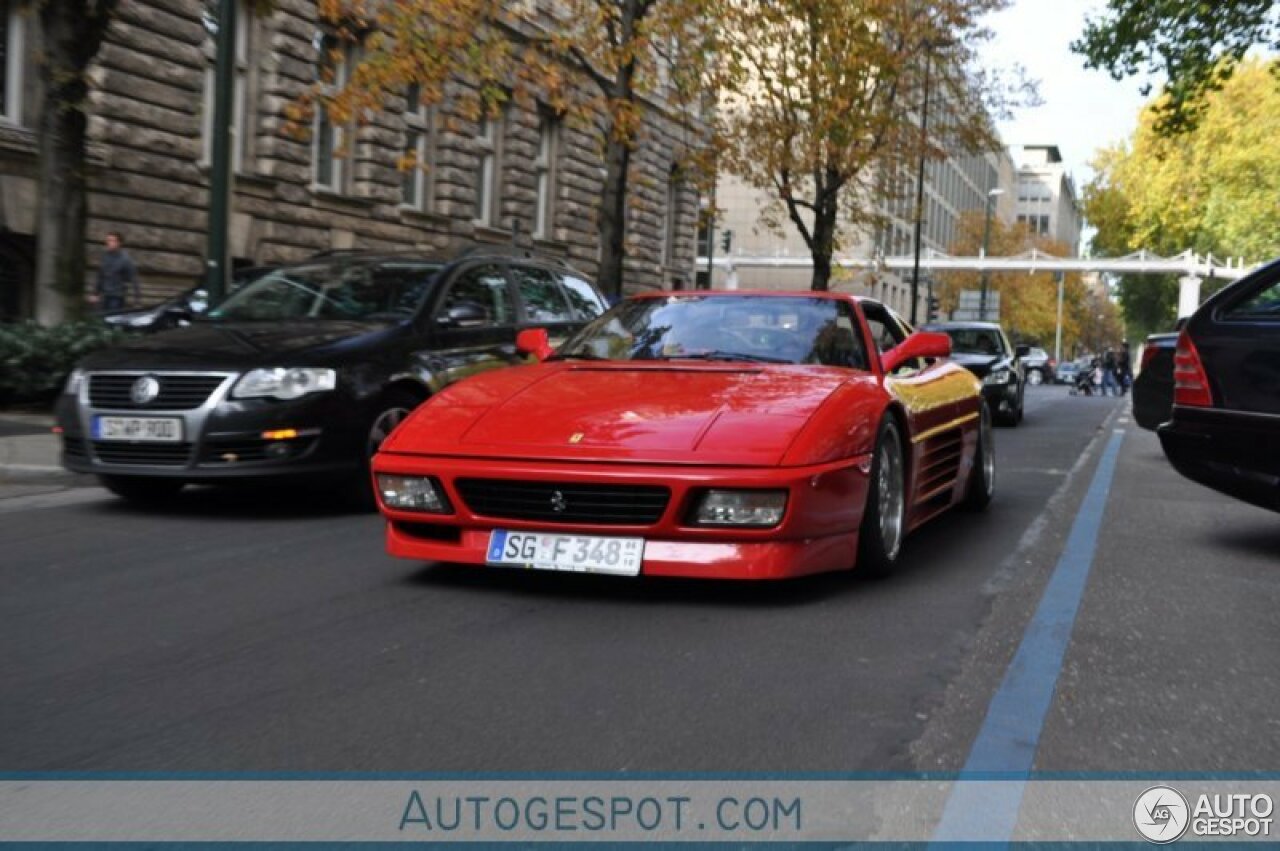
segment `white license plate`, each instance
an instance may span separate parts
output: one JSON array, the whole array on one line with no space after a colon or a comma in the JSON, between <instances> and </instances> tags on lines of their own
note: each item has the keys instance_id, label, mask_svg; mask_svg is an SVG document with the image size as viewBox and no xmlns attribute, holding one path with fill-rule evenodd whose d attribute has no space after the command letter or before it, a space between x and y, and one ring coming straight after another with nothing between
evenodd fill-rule
<instances>
[{"instance_id":1,"label":"white license plate","mask_svg":"<svg viewBox=\"0 0 1280 851\"><path fill-rule=\"evenodd\" d=\"M93 436L95 440L112 441L135 441L173 443L182 442L183 420L178 418L136 417L112 416L95 416L93 424Z\"/></svg>"},{"instance_id":2,"label":"white license plate","mask_svg":"<svg viewBox=\"0 0 1280 851\"><path fill-rule=\"evenodd\" d=\"M498 530L492 531L485 561L491 565L528 567L536 569L635 576L640 573L645 543L644 538L620 538Z\"/></svg>"}]
</instances>

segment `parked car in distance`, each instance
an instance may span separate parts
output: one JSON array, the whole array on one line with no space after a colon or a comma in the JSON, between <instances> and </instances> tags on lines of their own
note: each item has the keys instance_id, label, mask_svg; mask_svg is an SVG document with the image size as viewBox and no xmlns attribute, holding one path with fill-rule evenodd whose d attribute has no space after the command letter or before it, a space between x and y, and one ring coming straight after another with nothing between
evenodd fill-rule
<instances>
[{"instance_id":1,"label":"parked car in distance","mask_svg":"<svg viewBox=\"0 0 1280 851\"><path fill-rule=\"evenodd\" d=\"M983 322L942 322L923 325L922 330L946 333L952 341L951 359L973 372L983 383L983 393L998 423L1015 427L1023 418L1026 379L1021 358L1030 350L1025 346L1014 347L1003 330L997 323Z\"/></svg>"},{"instance_id":2,"label":"parked car in distance","mask_svg":"<svg viewBox=\"0 0 1280 851\"><path fill-rule=\"evenodd\" d=\"M1174 396L1174 359L1179 332L1150 334L1145 340L1138 373L1135 377L1132 390L1134 417L1139 426L1152 431L1171 418Z\"/></svg>"},{"instance_id":3,"label":"parked car in distance","mask_svg":"<svg viewBox=\"0 0 1280 851\"><path fill-rule=\"evenodd\" d=\"M1056 361L1042 348L1029 346L1026 355L1021 358L1027 384L1034 386L1055 381L1055 375Z\"/></svg>"},{"instance_id":4,"label":"parked car in distance","mask_svg":"<svg viewBox=\"0 0 1280 851\"><path fill-rule=\"evenodd\" d=\"M1186 477L1236 498L1280 512L1280 261L1276 261L1214 294L1192 316L1179 334L1174 355L1174 400L1171 419L1156 429L1166 455L1175 468Z\"/></svg>"},{"instance_id":5,"label":"parked car in distance","mask_svg":"<svg viewBox=\"0 0 1280 851\"><path fill-rule=\"evenodd\" d=\"M1054 383L1064 385L1073 385L1082 367L1074 361L1065 361L1058 365L1054 371Z\"/></svg>"},{"instance_id":6,"label":"parked car in distance","mask_svg":"<svg viewBox=\"0 0 1280 851\"><path fill-rule=\"evenodd\" d=\"M209 296L203 284L192 287L155 305L114 311L103 315L103 321L110 325L136 332L150 333L185 326L195 318L204 315L209 307ZM256 266L235 269L229 277L228 294L274 270L275 266Z\"/></svg>"},{"instance_id":7,"label":"parked car in distance","mask_svg":"<svg viewBox=\"0 0 1280 851\"><path fill-rule=\"evenodd\" d=\"M972 374L947 360L950 340L942 334L913 333L884 305L841 293L694 292L646 294L625 300L553 352L541 330L525 331L519 343L543 362L462 381L426 402L383 444L373 463L390 553L409 559L633 576L644 574L704 578L775 579L847 568L882 575L898 564L905 534L956 504L983 508L992 497L996 474L989 411Z\"/></svg>"},{"instance_id":8,"label":"parked car in distance","mask_svg":"<svg viewBox=\"0 0 1280 851\"><path fill-rule=\"evenodd\" d=\"M586 278L561 263L516 251L485 247L454 256L343 253L277 269L243 287L187 327L137 338L88 356L70 376L56 409L63 436L63 464L72 471L97 474L107 488L126 498L146 500L168 497L187 483L302 476L342 477L354 492L372 497L367 462L383 439L416 405L462 377L522 362L515 345L517 332L536 325L564 338L604 311L604 298Z\"/></svg>"}]
</instances>

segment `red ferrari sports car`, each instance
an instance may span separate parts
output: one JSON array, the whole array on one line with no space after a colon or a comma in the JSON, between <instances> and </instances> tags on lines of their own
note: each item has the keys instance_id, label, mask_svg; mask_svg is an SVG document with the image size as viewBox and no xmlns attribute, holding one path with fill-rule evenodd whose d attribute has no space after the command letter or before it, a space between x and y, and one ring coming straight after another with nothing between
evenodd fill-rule
<instances>
[{"instance_id":1,"label":"red ferrari sports car","mask_svg":"<svg viewBox=\"0 0 1280 851\"><path fill-rule=\"evenodd\" d=\"M489 372L452 385L418 408L383 444L372 465L391 554L421 560L625 575L771 579L853 568L884 575L898 562L906 533L959 502L980 509L991 499L996 475L989 412L973 374L949 361L948 336L911 331L893 312L876 302L838 293L695 292L655 293L624 300L553 351L544 331L525 331L516 343L538 363Z\"/></svg>"}]
</instances>

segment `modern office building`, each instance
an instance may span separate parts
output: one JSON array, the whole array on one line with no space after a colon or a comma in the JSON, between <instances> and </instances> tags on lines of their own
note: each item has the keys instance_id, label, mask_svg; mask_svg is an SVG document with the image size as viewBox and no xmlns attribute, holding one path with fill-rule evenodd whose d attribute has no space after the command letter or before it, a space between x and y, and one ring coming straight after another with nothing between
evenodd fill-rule
<instances>
[{"instance_id":1,"label":"modern office building","mask_svg":"<svg viewBox=\"0 0 1280 851\"><path fill-rule=\"evenodd\" d=\"M1083 220L1080 204L1073 179L1068 172L1056 145L1023 145L1017 153L1016 221L1027 225L1033 233L1051 238L1068 246L1071 256L1078 256Z\"/></svg>"}]
</instances>

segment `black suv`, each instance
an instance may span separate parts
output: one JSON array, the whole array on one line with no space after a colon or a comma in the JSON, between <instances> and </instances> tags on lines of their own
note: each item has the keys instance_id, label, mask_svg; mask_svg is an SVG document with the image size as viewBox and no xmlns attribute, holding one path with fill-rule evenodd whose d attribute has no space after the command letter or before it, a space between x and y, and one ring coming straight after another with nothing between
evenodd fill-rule
<instances>
[{"instance_id":1,"label":"black suv","mask_svg":"<svg viewBox=\"0 0 1280 851\"><path fill-rule=\"evenodd\" d=\"M106 487L125 498L148 500L171 495L187 483L292 475L347 476L356 495L368 492L367 461L389 432L426 397L462 377L524 361L514 344L519 330L545 327L553 338L566 336L605 310L605 299L587 278L561 263L514 250L473 249L449 260L409 254L343 254L276 269L238 290L190 326L137 339L87 357L70 376L56 409L63 436L63 465L72 471L98 474Z\"/></svg>"},{"instance_id":2,"label":"black suv","mask_svg":"<svg viewBox=\"0 0 1280 851\"><path fill-rule=\"evenodd\" d=\"M1005 425L1016 426L1023 418L1026 375L1023 360L1029 352L1029 347L1022 345L1014 347L999 324L987 322L944 322L924 325L922 330L946 333L952 340L952 360L973 372L983 383L983 395L996 420Z\"/></svg>"}]
</instances>

